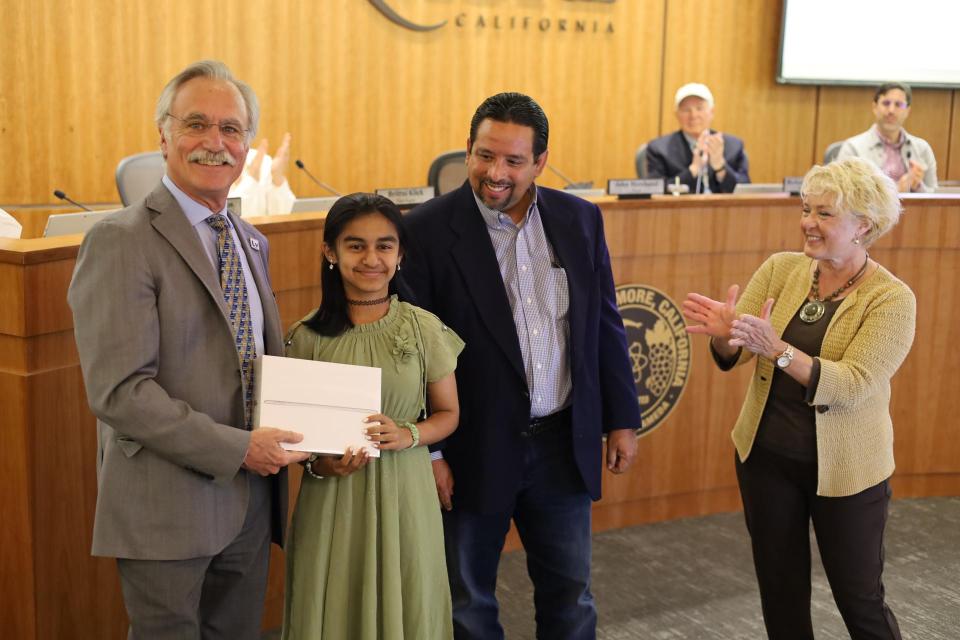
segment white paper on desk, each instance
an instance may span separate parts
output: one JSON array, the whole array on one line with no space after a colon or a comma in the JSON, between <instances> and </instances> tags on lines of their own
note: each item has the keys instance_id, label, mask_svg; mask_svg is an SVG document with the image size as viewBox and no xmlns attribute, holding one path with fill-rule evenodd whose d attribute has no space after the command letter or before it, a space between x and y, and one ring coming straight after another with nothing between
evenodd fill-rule
<instances>
[{"instance_id":1,"label":"white paper on desk","mask_svg":"<svg viewBox=\"0 0 960 640\"><path fill-rule=\"evenodd\" d=\"M304 439L296 444L282 443L284 449L341 455L349 448L366 448L371 457L379 457L380 453L365 439L365 429L371 425L361 422L369 415L380 413L381 387L381 370L377 368L271 356L256 359L256 404L254 424L290 430L303 434Z\"/></svg>"}]
</instances>

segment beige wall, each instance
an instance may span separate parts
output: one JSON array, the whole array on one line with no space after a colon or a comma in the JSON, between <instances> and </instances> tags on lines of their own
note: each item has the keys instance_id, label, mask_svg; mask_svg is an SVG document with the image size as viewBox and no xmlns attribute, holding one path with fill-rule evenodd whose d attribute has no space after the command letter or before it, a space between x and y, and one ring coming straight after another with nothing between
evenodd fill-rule
<instances>
[{"instance_id":1,"label":"beige wall","mask_svg":"<svg viewBox=\"0 0 960 640\"><path fill-rule=\"evenodd\" d=\"M618 0L614 2L555 0L387 0L403 16L425 23L448 19L446 27L430 32L408 31L390 22L367 0L200 2L186 0L114 2L106 0L4 0L4 45L0 50L0 203L46 204L54 201L50 191L58 187L85 202L116 202L113 177L116 164L123 156L157 147L158 137L150 119L154 102L163 84L184 65L203 56L221 58L258 91L264 109L260 132L275 144L287 129L294 135L294 156L303 159L315 174L344 191L424 184L429 161L440 152L464 146L470 114L485 96L507 89L528 92L542 103L552 123L550 161L567 175L604 184L607 178L633 176L633 153L642 142L673 129L672 95L678 85L691 79L709 82L718 100L716 126L746 139L754 181L776 181L785 175L802 174L830 142L867 128L871 90L777 85L774 80L780 18L780 3L755 0ZM941 178L958 178L960 138L956 91L919 91L908 127L934 144ZM321 195L321 190L296 174L291 185L299 195ZM551 173L541 180L547 185L560 184ZM577 19L587 28L577 33Z\"/></svg>"}]
</instances>

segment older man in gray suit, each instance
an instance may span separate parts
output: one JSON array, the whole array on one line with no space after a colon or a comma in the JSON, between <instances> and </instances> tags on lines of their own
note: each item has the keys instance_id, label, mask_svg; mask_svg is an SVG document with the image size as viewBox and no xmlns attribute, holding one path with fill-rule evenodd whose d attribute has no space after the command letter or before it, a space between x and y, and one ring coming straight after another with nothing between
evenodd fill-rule
<instances>
[{"instance_id":1,"label":"older man in gray suit","mask_svg":"<svg viewBox=\"0 0 960 640\"><path fill-rule=\"evenodd\" d=\"M283 450L279 443L300 441L301 435L272 428L251 429L254 360L261 354L282 354L281 322L269 281L266 238L225 208L229 188L240 172L257 127L258 109L255 94L220 62L206 61L190 65L167 84L158 101L156 119L167 170L162 182L143 200L98 223L83 240L68 298L74 314L75 333L89 403L98 420L98 492L92 554L116 558L133 638L258 638L266 583L270 541L281 542L286 515L286 465L307 455Z\"/></svg>"}]
</instances>

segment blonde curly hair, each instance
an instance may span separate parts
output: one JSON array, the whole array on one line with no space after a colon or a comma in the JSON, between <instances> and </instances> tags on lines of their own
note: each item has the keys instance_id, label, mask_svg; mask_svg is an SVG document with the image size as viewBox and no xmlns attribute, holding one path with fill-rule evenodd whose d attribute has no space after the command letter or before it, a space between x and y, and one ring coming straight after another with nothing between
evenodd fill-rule
<instances>
[{"instance_id":1,"label":"blonde curly hair","mask_svg":"<svg viewBox=\"0 0 960 640\"><path fill-rule=\"evenodd\" d=\"M828 195L834 197L834 206L842 213L848 213L869 223L869 231L861 238L864 245L869 246L896 225L902 211L897 185L874 164L856 157L823 165L816 165L805 175L801 188L801 196L804 200L809 195Z\"/></svg>"}]
</instances>

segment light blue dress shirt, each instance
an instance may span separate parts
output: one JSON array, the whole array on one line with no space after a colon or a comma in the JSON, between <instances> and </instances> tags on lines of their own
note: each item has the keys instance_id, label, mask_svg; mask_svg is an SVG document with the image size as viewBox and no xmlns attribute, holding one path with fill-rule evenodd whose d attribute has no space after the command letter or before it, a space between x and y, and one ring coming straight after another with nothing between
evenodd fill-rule
<instances>
[{"instance_id":1,"label":"light blue dress shirt","mask_svg":"<svg viewBox=\"0 0 960 640\"><path fill-rule=\"evenodd\" d=\"M572 386L569 353L569 289L565 270L556 258L545 234L537 203L537 192L534 184L532 202L520 224L516 226L508 214L488 208L474 195L492 242L513 315L522 354L530 396L532 418L542 417L563 409L569 404Z\"/></svg>"}]
</instances>

